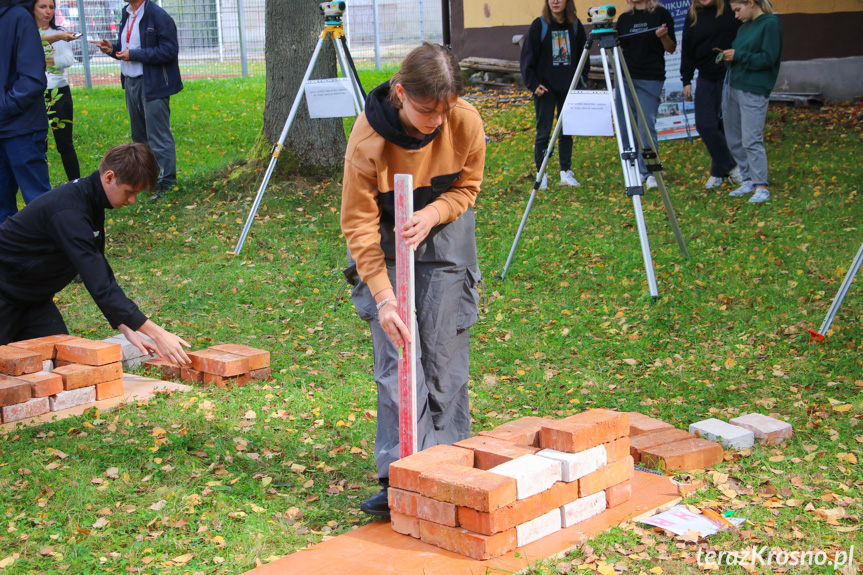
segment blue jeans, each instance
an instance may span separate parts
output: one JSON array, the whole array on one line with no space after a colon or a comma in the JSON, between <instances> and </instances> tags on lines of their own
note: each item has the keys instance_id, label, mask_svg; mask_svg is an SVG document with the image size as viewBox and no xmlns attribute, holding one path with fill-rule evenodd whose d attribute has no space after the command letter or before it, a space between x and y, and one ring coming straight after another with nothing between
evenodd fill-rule
<instances>
[{"instance_id":1,"label":"blue jeans","mask_svg":"<svg viewBox=\"0 0 863 575\"><path fill-rule=\"evenodd\" d=\"M46 154L47 129L28 134L0 139L0 224L17 212L17 192L20 187L25 204L51 189Z\"/></svg>"},{"instance_id":2,"label":"blue jeans","mask_svg":"<svg viewBox=\"0 0 863 575\"><path fill-rule=\"evenodd\" d=\"M714 81L698 77L694 93L695 121L697 130L712 160L710 171L710 176L726 178L736 165L727 144L721 116L723 81Z\"/></svg>"},{"instance_id":3,"label":"blue jeans","mask_svg":"<svg viewBox=\"0 0 863 575\"><path fill-rule=\"evenodd\" d=\"M657 80L651 80L633 79L633 85L635 89L635 95L642 108L650 135L654 144L654 151L658 152L658 140L655 125L660 103L660 98L664 82ZM647 143L645 128L637 117L637 110L633 97L627 85L627 93L636 122L632 129L638 129L642 142ZM638 166L643 180L649 175L642 157L639 152L638 161ZM621 132L624 143L628 141L624 121L621 117ZM618 113L620 114L622 104L618 97Z\"/></svg>"},{"instance_id":4,"label":"blue jeans","mask_svg":"<svg viewBox=\"0 0 863 575\"><path fill-rule=\"evenodd\" d=\"M536 114L536 131L534 151L536 168L539 169L545 156L549 143L555 117L555 108L559 118L568 92L553 92L549 90L540 97L534 97L534 102ZM572 137L564 135L561 130L558 140L558 146L561 171L568 171L571 167L571 163L573 143Z\"/></svg>"}]
</instances>

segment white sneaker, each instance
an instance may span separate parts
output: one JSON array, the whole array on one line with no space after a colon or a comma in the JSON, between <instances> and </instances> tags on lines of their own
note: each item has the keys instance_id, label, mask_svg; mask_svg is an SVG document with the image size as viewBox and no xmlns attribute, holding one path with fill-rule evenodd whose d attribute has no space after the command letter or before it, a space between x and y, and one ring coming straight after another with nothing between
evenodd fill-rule
<instances>
[{"instance_id":1,"label":"white sneaker","mask_svg":"<svg viewBox=\"0 0 863 575\"><path fill-rule=\"evenodd\" d=\"M749 199L749 203L760 203L766 201L770 199L770 191L766 188L757 188L753 196Z\"/></svg>"},{"instance_id":2,"label":"white sneaker","mask_svg":"<svg viewBox=\"0 0 863 575\"><path fill-rule=\"evenodd\" d=\"M651 175L646 176L648 177L645 180L645 186L648 190L649 189L657 188L658 186L655 176Z\"/></svg>"},{"instance_id":3,"label":"white sneaker","mask_svg":"<svg viewBox=\"0 0 863 575\"><path fill-rule=\"evenodd\" d=\"M540 185L539 190L547 190L548 186L547 181L547 174L543 174L542 180Z\"/></svg>"},{"instance_id":4,"label":"white sneaker","mask_svg":"<svg viewBox=\"0 0 863 575\"><path fill-rule=\"evenodd\" d=\"M724 182L725 178L720 177L710 176L704 185L705 189L712 189L720 187ZM741 184L739 182L734 184L738 186Z\"/></svg>"},{"instance_id":5,"label":"white sneaker","mask_svg":"<svg viewBox=\"0 0 863 575\"><path fill-rule=\"evenodd\" d=\"M581 184L575 179L574 174L572 170L565 171L560 172L561 183L567 186L580 186Z\"/></svg>"},{"instance_id":6,"label":"white sneaker","mask_svg":"<svg viewBox=\"0 0 863 575\"><path fill-rule=\"evenodd\" d=\"M729 193L729 196L736 197L745 195L751 193L755 191L755 187L751 180L746 180L741 186L734 190Z\"/></svg>"},{"instance_id":7,"label":"white sneaker","mask_svg":"<svg viewBox=\"0 0 863 575\"><path fill-rule=\"evenodd\" d=\"M735 166L728 175L728 178L731 183L736 186L741 186L743 183L743 179L738 166Z\"/></svg>"}]
</instances>

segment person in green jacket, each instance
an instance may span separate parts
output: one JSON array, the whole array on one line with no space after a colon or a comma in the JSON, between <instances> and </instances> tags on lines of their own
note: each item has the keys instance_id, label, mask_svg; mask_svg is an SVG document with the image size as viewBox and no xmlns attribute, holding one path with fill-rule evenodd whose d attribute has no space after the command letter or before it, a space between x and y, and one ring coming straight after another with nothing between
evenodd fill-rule
<instances>
[{"instance_id":1,"label":"person in green jacket","mask_svg":"<svg viewBox=\"0 0 863 575\"><path fill-rule=\"evenodd\" d=\"M753 193L749 203L759 203L769 200L767 157L763 139L763 131L768 107L769 95L777 80L783 45L783 31L769 0L731 0L730 4L737 18L743 22L730 49L722 52L722 59L730 65L730 87L726 111L723 117L728 147L740 170L743 184L728 195L735 197Z\"/></svg>"}]
</instances>

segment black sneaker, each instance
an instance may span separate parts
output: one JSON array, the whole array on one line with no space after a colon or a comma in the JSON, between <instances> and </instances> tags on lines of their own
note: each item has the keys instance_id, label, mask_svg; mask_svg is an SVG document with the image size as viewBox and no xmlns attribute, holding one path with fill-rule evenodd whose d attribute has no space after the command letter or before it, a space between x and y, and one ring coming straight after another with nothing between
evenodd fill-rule
<instances>
[{"instance_id":1,"label":"black sneaker","mask_svg":"<svg viewBox=\"0 0 863 575\"><path fill-rule=\"evenodd\" d=\"M159 201L164 198L165 194L165 190L163 188L159 188L155 194L149 198L149 202L151 203L155 203Z\"/></svg>"},{"instance_id":2,"label":"black sneaker","mask_svg":"<svg viewBox=\"0 0 863 575\"><path fill-rule=\"evenodd\" d=\"M388 479L383 478L379 479L382 488L378 493L362 502L360 507L362 511L373 516L384 518L390 518L390 512L388 502Z\"/></svg>"}]
</instances>

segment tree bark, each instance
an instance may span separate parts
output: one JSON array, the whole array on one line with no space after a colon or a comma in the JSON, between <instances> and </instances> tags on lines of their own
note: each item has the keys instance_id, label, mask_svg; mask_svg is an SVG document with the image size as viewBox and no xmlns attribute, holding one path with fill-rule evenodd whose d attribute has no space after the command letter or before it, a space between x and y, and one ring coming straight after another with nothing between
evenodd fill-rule
<instances>
[{"instance_id":1,"label":"tree bark","mask_svg":"<svg viewBox=\"0 0 863 575\"><path fill-rule=\"evenodd\" d=\"M306 0L268 0L266 4L265 39L266 89L263 132L270 145L277 143L287 120L292 105L300 89L303 77L311 61L315 47L324 28L324 20L317 3ZM299 160L299 167L303 172L318 168L332 168L343 164L346 145L343 124L341 118L310 119L304 95L285 141L285 148ZM310 79L332 78L337 76L336 53L331 39L325 38Z\"/></svg>"}]
</instances>

